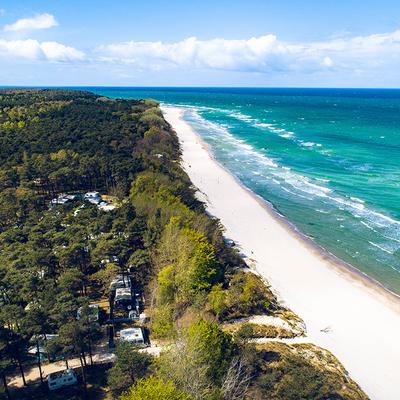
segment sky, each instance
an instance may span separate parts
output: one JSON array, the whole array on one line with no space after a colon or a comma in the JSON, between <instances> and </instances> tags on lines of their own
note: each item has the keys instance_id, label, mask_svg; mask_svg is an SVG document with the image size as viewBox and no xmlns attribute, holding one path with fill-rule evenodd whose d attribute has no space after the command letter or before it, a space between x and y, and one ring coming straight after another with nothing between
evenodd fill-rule
<instances>
[{"instance_id":1,"label":"sky","mask_svg":"<svg viewBox=\"0 0 400 400\"><path fill-rule=\"evenodd\" d=\"M301 0L154 0L0 0L0 85L21 86L204 86L297 87L367 87L400 88L400 0L337 0L333 1Z\"/></svg>"}]
</instances>

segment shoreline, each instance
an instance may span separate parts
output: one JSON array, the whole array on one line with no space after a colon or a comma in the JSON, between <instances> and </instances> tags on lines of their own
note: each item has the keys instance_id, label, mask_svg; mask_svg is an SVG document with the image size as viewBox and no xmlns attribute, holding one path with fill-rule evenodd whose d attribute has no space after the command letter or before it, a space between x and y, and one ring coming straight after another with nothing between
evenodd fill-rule
<instances>
[{"instance_id":1,"label":"shoreline","mask_svg":"<svg viewBox=\"0 0 400 400\"><path fill-rule=\"evenodd\" d=\"M276 222L286 229L288 234L293 236L297 239L304 242L305 246L309 247L309 250L329 263L331 267L336 269L348 279L364 283L366 289L373 291L376 295L380 296L384 299L392 302L391 306L400 314L400 295L386 287L380 282L366 273L335 255L317 243L311 238L305 234L292 222L275 208L273 204L266 200L246 186L242 181L232 173L216 159L209 144L203 140L201 136L196 133L199 143L215 163L235 180L237 184L258 202ZM171 105L162 105L161 109L170 108L180 109L180 107L175 107Z\"/></svg>"},{"instance_id":2,"label":"shoreline","mask_svg":"<svg viewBox=\"0 0 400 400\"><path fill-rule=\"evenodd\" d=\"M373 279L328 252L302 233L270 204L246 187L213 157L208 146L182 118L183 110L177 107L162 107L165 118L176 131L181 145L183 166L193 184L205 198L208 212L220 220L228 237L238 243L245 257L254 260L256 270L270 284L280 300L303 319L307 328L307 338L316 345L327 349L337 356L351 375L372 399L400 399L399 374L397 366L400 355L400 342L397 337L400 330L400 298ZM327 332L321 331L329 327Z\"/></svg>"},{"instance_id":3,"label":"shoreline","mask_svg":"<svg viewBox=\"0 0 400 400\"><path fill-rule=\"evenodd\" d=\"M288 234L293 236L298 240L303 242L308 249L330 265L331 268L335 268L340 273L347 279L361 283L369 290L386 300L390 301L393 308L400 313L400 295L390 290L378 281L349 263L341 259L318 244L311 238L302 232L289 220L277 210L275 209L273 205L247 187L235 176L217 161L214 156L210 153L210 157L223 169L232 176L236 183L242 187L242 189L248 191L251 196L263 207L276 222L286 229Z\"/></svg>"},{"instance_id":4,"label":"shoreline","mask_svg":"<svg viewBox=\"0 0 400 400\"><path fill-rule=\"evenodd\" d=\"M348 280L355 280L364 284L366 289L373 291L376 295L380 296L384 299L392 302L391 306L398 312L400 312L400 295L386 287L376 279L335 255L317 243L311 238L305 234L292 222L275 208L274 205L254 192L217 160L212 152L211 146L207 143L196 133L199 142L212 160L216 163L218 167L222 169L233 178L236 183L259 203L274 220L287 230L288 234L294 236L297 240L302 241L309 250L325 261L329 263L331 267L337 269L339 273L343 274ZM164 106L167 107L175 108L171 106Z\"/></svg>"}]
</instances>

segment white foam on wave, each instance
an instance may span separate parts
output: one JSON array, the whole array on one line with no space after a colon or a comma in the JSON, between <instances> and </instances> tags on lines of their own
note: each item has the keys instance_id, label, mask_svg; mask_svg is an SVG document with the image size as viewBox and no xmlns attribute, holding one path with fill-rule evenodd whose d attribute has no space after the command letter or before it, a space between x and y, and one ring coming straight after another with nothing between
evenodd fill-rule
<instances>
[{"instance_id":1,"label":"white foam on wave","mask_svg":"<svg viewBox=\"0 0 400 400\"><path fill-rule=\"evenodd\" d=\"M258 122L253 125L260 128L269 128L273 127L273 124L261 122Z\"/></svg>"},{"instance_id":2,"label":"white foam on wave","mask_svg":"<svg viewBox=\"0 0 400 400\"><path fill-rule=\"evenodd\" d=\"M210 111L225 112L229 112L229 110L224 109L216 107L204 106L188 104L181 104L171 103L161 102L161 105L165 106L176 107L193 111Z\"/></svg>"},{"instance_id":3,"label":"white foam on wave","mask_svg":"<svg viewBox=\"0 0 400 400\"><path fill-rule=\"evenodd\" d=\"M231 111L224 111L229 116L241 121L247 122L252 126L257 128L266 129L271 132L279 134L280 137L288 138L295 134L294 132L285 130L284 128L278 127L274 124L261 121L248 115L242 113L238 111L233 112Z\"/></svg>"},{"instance_id":4,"label":"white foam on wave","mask_svg":"<svg viewBox=\"0 0 400 400\"><path fill-rule=\"evenodd\" d=\"M387 253L392 254L399 248L400 238L400 221L367 207L364 200L355 196L347 197L339 194L327 186L331 182L327 179L319 178L312 179L292 171L290 167L278 165L276 161L262 153L243 140L235 137L229 131L228 127L205 119L192 108L191 116L196 123L206 129L205 136L209 136L213 141L218 133L219 139L229 145L229 155L239 163L248 165L247 171L258 177L257 185L263 183L261 179L265 179L264 184L268 181L279 186L280 190L284 191L292 196L312 202L317 198L329 207L333 206L342 211L348 212L364 226L383 239L391 243L391 249L380 248ZM382 246L372 241L371 246L378 248ZM324 213L322 209L318 207L317 212ZM342 218L336 219L343 222Z\"/></svg>"},{"instance_id":5,"label":"white foam on wave","mask_svg":"<svg viewBox=\"0 0 400 400\"><path fill-rule=\"evenodd\" d=\"M262 122L257 119L245 114L238 112L228 112L228 115L237 119L248 123L254 127L268 130L270 132L275 133L282 138L290 140L299 145L303 147L316 147L320 148L323 147L321 143L316 143L309 141L304 141L299 139L295 136L295 132L287 130L281 127L277 127L276 124L269 123L265 122Z\"/></svg>"},{"instance_id":6,"label":"white foam on wave","mask_svg":"<svg viewBox=\"0 0 400 400\"><path fill-rule=\"evenodd\" d=\"M393 252L380 245L375 243L371 241L369 241L370 244L375 247L378 248L383 251L389 254L393 254Z\"/></svg>"},{"instance_id":7,"label":"white foam on wave","mask_svg":"<svg viewBox=\"0 0 400 400\"><path fill-rule=\"evenodd\" d=\"M350 199L356 202L363 204L365 203L365 201L356 197L352 197L351 195Z\"/></svg>"},{"instance_id":8,"label":"white foam on wave","mask_svg":"<svg viewBox=\"0 0 400 400\"><path fill-rule=\"evenodd\" d=\"M229 116L237 119L242 121L249 122L254 121L254 120L251 116L243 114L244 113L238 112L232 112L228 113Z\"/></svg>"},{"instance_id":9,"label":"white foam on wave","mask_svg":"<svg viewBox=\"0 0 400 400\"><path fill-rule=\"evenodd\" d=\"M331 182L329 181L331 180L324 178L315 177L314 179L321 182L327 183Z\"/></svg>"},{"instance_id":10,"label":"white foam on wave","mask_svg":"<svg viewBox=\"0 0 400 400\"><path fill-rule=\"evenodd\" d=\"M309 141L304 141L296 138L295 132L287 130L281 127L277 127L276 124L269 123L261 121L246 114L241 113L240 111L225 110L219 109L223 112L229 116L241 121L245 122L252 126L256 128L269 130L267 131L274 133L283 138L291 141L296 144L306 148L321 148L324 146L320 143L316 143ZM316 150L323 154L328 154L328 151L320 150ZM304 119L303 117L298 119ZM285 125L284 123L280 125Z\"/></svg>"},{"instance_id":11,"label":"white foam on wave","mask_svg":"<svg viewBox=\"0 0 400 400\"><path fill-rule=\"evenodd\" d=\"M373 211L370 212L374 215L375 215L380 218L384 220L389 222L391 224L400 225L400 221L398 221L390 217L379 212Z\"/></svg>"},{"instance_id":12,"label":"white foam on wave","mask_svg":"<svg viewBox=\"0 0 400 400\"><path fill-rule=\"evenodd\" d=\"M298 142L299 142L301 146L308 147L322 147L322 144L318 143L316 143L308 141L299 140Z\"/></svg>"},{"instance_id":13,"label":"white foam on wave","mask_svg":"<svg viewBox=\"0 0 400 400\"><path fill-rule=\"evenodd\" d=\"M226 127L221 126L221 125L207 120L201 116L197 112L193 112L191 115L201 125L206 127L210 127L213 132L217 132L223 135L220 137L226 142L240 150L240 154L257 159L257 161L264 165L275 168L279 166L274 162L274 160L260 153L254 149L254 147L244 141L245 140L235 138L229 131Z\"/></svg>"},{"instance_id":14,"label":"white foam on wave","mask_svg":"<svg viewBox=\"0 0 400 400\"><path fill-rule=\"evenodd\" d=\"M364 221L360 221L361 224L365 226L369 229L377 233L379 232L370 225Z\"/></svg>"}]
</instances>

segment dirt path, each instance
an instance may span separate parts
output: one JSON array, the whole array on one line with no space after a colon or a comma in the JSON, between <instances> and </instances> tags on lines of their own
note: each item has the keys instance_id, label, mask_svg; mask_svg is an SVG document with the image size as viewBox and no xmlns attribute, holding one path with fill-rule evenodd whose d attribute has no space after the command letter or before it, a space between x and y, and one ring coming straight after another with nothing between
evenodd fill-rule
<instances>
[{"instance_id":1,"label":"dirt path","mask_svg":"<svg viewBox=\"0 0 400 400\"><path fill-rule=\"evenodd\" d=\"M109 362L113 362L115 358L115 355L109 351L108 345L107 341L103 341L94 347L93 364L99 364ZM59 361L55 362L42 364L42 372L44 380L51 373L61 371L66 369L66 365L65 361ZM36 364L29 367L25 367L24 370L25 377L27 384L36 382L40 380L39 370ZM23 382L20 374L17 374L9 378L8 383L11 388L23 387ZM68 368L81 368L80 358L68 359ZM87 355L86 360L89 365L90 359Z\"/></svg>"}]
</instances>

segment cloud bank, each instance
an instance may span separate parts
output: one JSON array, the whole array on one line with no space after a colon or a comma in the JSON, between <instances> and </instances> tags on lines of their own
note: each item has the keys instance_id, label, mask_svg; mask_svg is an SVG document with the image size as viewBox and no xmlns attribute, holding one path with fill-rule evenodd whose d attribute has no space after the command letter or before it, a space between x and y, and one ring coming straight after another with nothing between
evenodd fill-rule
<instances>
[{"instance_id":1,"label":"cloud bank","mask_svg":"<svg viewBox=\"0 0 400 400\"><path fill-rule=\"evenodd\" d=\"M5 25L4 31L9 32L14 32L32 30L37 30L46 29L59 25L55 18L52 14L45 13L29 18L24 18L17 20L14 24Z\"/></svg>"},{"instance_id":2,"label":"cloud bank","mask_svg":"<svg viewBox=\"0 0 400 400\"><path fill-rule=\"evenodd\" d=\"M272 34L240 40L216 39L202 41L193 37L174 43L156 42L141 42L131 41L100 46L95 51L101 61L131 65L138 68L164 69L173 67L194 68L201 68L248 72L292 71L299 72L312 72L318 70L375 68L386 63L398 63L400 58L400 30L389 33L347 38L338 38L317 42L300 43L282 41Z\"/></svg>"},{"instance_id":3,"label":"cloud bank","mask_svg":"<svg viewBox=\"0 0 400 400\"><path fill-rule=\"evenodd\" d=\"M145 73L152 71L181 71L187 73L202 71L207 74L211 71L231 71L241 73L257 73L274 76L297 77L319 73L333 77L338 76L379 77L387 72L394 80L400 75L400 30L387 33L348 37L334 37L323 41L305 42L290 42L280 40L277 36L272 34L244 39L230 39L218 38L207 40L201 40L195 37L190 37L177 42L147 41L129 41L102 45L96 48L89 49L84 52L74 47L54 41L39 41L35 39L14 39L0 38L0 57L17 65L18 60L25 60L47 62L84 63L106 74L112 71ZM14 31L29 29L45 29L58 23L51 14L42 14L34 18L22 19L11 25L6 25L5 30Z\"/></svg>"},{"instance_id":4,"label":"cloud bank","mask_svg":"<svg viewBox=\"0 0 400 400\"><path fill-rule=\"evenodd\" d=\"M81 61L85 59L85 54L82 52L72 47L53 41L49 41L39 42L33 39L21 40L8 40L0 39L0 56L8 58L6 59L15 58L30 60L42 60L56 62Z\"/></svg>"}]
</instances>

